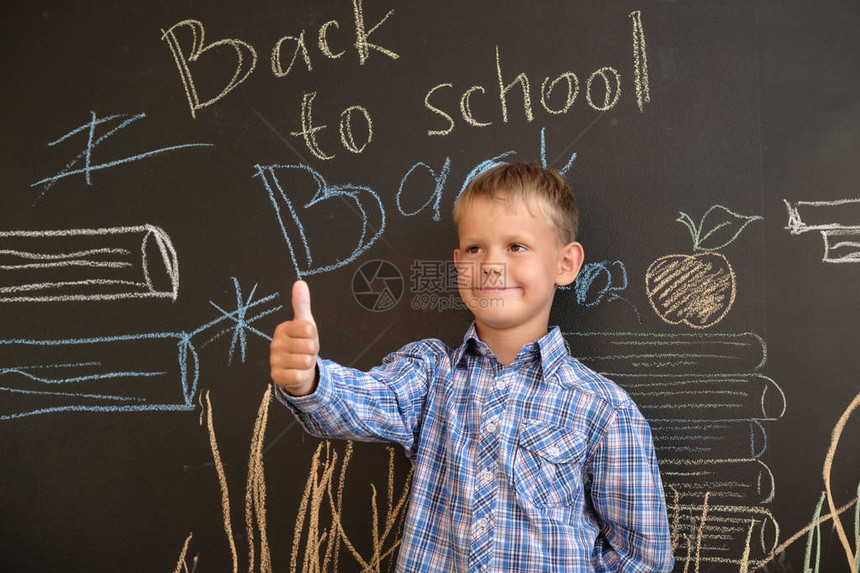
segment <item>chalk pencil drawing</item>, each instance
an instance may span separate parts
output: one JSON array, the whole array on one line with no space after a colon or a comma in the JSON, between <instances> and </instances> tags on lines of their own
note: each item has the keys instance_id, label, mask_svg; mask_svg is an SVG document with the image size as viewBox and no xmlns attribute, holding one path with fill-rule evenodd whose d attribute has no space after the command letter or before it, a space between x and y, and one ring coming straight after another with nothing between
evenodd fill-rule
<instances>
[{"instance_id":1,"label":"chalk pencil drawing","mask_svg":"<svg viewBox=\"0 0 860 573\"><path fill-rule=\"evenodd\" d=\"M145 112L136 115L124 114L117 114L99 118L93 110L89 122L74 129L48 144L50 148L78 134L86 134L87 138L86 148L70 161L55 175L44 178L31 184L32 187L44 185L41 196L59 180L74 175L83 174L87 185L92 185L92 172L109 168L148 158L166 152L195 147L210 147L215 145L210 143L191 143L168 146L121 158L100 163L93 163L93 150L106 140L133 123L146 117ZM96 137L96 127L107 123L113 123L118 124L108 131Z\"/></svg>"},{"instance_id":2,"label":"chalk pencil drawing","mask_svg":"<svg viewBox=\"0 0 860 573\"><path fill-rule=\"evenodd\" d=\"M786 228L793 235L814 231L821 232L824 244L824 254L821 262L832 263L860 263L860 198L853 198L831 201L801 201L791 202L784 200L788 213L788 223Z\"/></svg>"},{"instance_id":3,"label":"chalk pencil drawing","mask_svg":"<svg viewBox=\"0 0 860 573\"><path fill-rule=\"evenodd\" d=\"M733 306L737 290L735 273L727 258L716 251L733 243L747 226L763 217L741 215L721 205L715 205L708 209L697 225L687 213L680 212L676 220L686 226L691 235L695 254L669 254L656 259L647 269L645 277L646 294L653 310L662 321L673 325L684 324L696 329L709 328L722 320Z\"/></svg>"},{"instance_id":4,"label":"chalk pencil drawing","mask_svg":"<svg viewBox=\"0 0 860 573\"><path fill-rule=\"evenodd\" d=\"M382 235L385 229L385 211L381 200L377 193L367 187L350 184L334 186L328 184L321 174L305 164L285 165L258 165L254 177L259 177L263 183L273 206L278 223L289 250L290 256L299 279L309 275L327 272L347 265L372 246ZM300 212L311 210L319 204L336 197L347 202L361 219L361 233L352 250L337 257L335 263L315 265L312 246L307 238L306 227L314 220ZM280 173L284 171L304 171L312 176L316 187L310 200L297 208L282 184ZM379 227L374 231L366 204L371 206L378 214ZM374 233L369 236L369 231Z\"/></svg>"},{"instance_id":5,"label":"chalk pencil drawing","mask_svg":"<svg viewBox=\"0 0 860 573\"><path fill-rule=\"evenodd\" d=\"M0 231L0 303L29 302L101 301L135 298L162 298L176 301L179 291L179 269L177 252L168 234L157 226L147 224L136 226L89 229Z\"/></svg>"},{"instance_id":6,"label":"chalk pencil drawing","mask_svg":"<svg viewBox=\"0 0 860 573\"><path fill-rule=\"evenodd\" d=\"M0 339L0 421L17 419L28 416L64 412L194 411L199 377L199 350L232 332L229 361L238 347L244 361L248 333L270 341L269 336L253 327L252 323L281 309L277 293L254 300L255 286L247 300L242 300L238 281L233 278L237 294L237 309L229 313L215 305L222 315L189 332L151 332L99 337L48 339Z\"/></svg>"},{"instance_id":7,"label":"chalk pencil drawing","mask_svg":"<svg viewBox=\"0 0 860 573\"><path fill-rule=\"evenodd\" d=\"M667 501L676 565L686 571L699 569L701 565L743 573L772 553L779 539L779 524L768 507L775 499L777 482L763 458L767 445L766 424L782 418L786 408L786 398L777 383L763 373L767 360L766 342L755 333L713 334L703 332L686 334L626 333L564 333L571 354L587 365L617 382L630 394L651 425Z\"/></svg>"}]
</instances>

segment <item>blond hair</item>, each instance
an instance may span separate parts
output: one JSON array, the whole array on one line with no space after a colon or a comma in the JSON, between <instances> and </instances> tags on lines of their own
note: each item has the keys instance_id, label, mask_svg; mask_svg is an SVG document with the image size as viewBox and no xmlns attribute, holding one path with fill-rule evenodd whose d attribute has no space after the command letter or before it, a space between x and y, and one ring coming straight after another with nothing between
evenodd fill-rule
<instances>
[{"instance_id":1,"label":"blond hair","mask_svg":"<svg viewBox=\"0 0 860 573\"><path fill-rule=\"evenodd\" d=\"M562 244L575 241L578 228L578 210L575 196L567 180L558 170L531 163L511 163L496 166L481 173L472 180L457 200L453 209L454 222L458 226L468 206L477 198L504 199L510 203L522 200L537 206L548 219Z\"/></svg>"}]
</instances>

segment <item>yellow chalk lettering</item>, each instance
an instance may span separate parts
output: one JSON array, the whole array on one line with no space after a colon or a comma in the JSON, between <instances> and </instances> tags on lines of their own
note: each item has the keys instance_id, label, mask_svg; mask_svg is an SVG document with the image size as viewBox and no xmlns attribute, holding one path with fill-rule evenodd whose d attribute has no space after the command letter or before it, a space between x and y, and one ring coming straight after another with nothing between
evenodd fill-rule
<instances>
[{"instance_id":1,"label":"yellow chalk lettering","mask_svg":"<svg viewBox=\"0 0 860 573\"><path fill-rule=\"evenodd\" d=\"M533 119L530 97L530 86L528 78L524 72L519 74L513 81L505 85L502 75L499 49L496 45L496 64L499 82L500 92L500 97L503 121L504 123L508 122L507 104L506 99L507 92L511 90L518 82L522 88L523 94L524 111L527 121L531 122Z\"/></svg>"},{"instance_id":2,"label":"yellow chalk lettering","mask_svg":"<svg viewBox=\"0 0 860 573\"><path fill-rule=\"evenodd\" d=\"M299 52L301 52L308 71L312 70L311 62L305 42L304 37L305 30L302 30L298 37L290 36L284 36L278 40L272 51L271 58L272 72L277 77L283 77L289 74L295 62ZM292 41L296 43L296 47L294 51L288 67L284 70L281 64L281 46L286 41Z\"/></svg>"},{"instance_id":3,"label":"yellow chalk lettering","mask_svg":"<svg viewBox=\"0 0 860 573\"><path fill-rule=\"evenodd\" d=\"M294 136L302 136L306 145L313 155L318 158L324 160L334 159L334 155L327 155L319 145L316 139L316 133L326 128L326 125L314 126L312 117L313 101L316 96L316 92L304 93L301 112L302 124L302 130L298 132L290 132Z\"/></svg>"},{"instance_id":4,"label":"yellow chalk lettering","mask_svg":"<svg viewBox=\"0 0 860 573\"><path fill-rule=\"evenodd\" d=\"M356 39L355 46L359 54L360 64L363 65L369 57L370 49L376 50L384 54L393 59L399 59L399 54L378 45L368 42L369 36L375 31L390 17L394 10L390 10L377 24L368 30L366 29L363 12L362 0L353 0L354 15L356 30Z\"/></svg>"},{"instance_id":5,"label":"yellow chalk lettering","mask_svg":"<svg viewBox=\"0 0 860 573\"><path fill-rule=\"evenodd\" d=\"M444 87L453 88L453 85L449 83L443 83L435 86L428 91L424 99L425 107L431 111L440 115L449 121L449 127L445 130L428 130L426 135L448 135L454 128L455 123L453 119L450 115L430 104L430 96L437 90Z\"/></svg>"},{"instance_id":6,"label":"yellow chalk lettering","mask_svg":"<svg viewBox=\"0 0 860 573\"><path fill-rule=\"evenodd\" d=\"M579 80L575 73L571 72L565 72L554 79L550 82L548 77L544 78L541 87L541 103L544 109L549 113L558 115L566 113L574 103L579 91ZM553 90L561 80L566 80L567 86L567 95L564 106L560 110L555 110L550 108L547 100L551 99Z\"/></svg>"},{"instance_id":7,"label":"yellow chalk lettering","mask_svg":"<svg viewBox=\"0 0 860 573\"><path fill-rule=\"evenodd\" d=\"M249 44L237 39L221 39L206 46L204 26L200 21L190 19L179 22L167 30L162 30L162 39L168 43L178 69L189 104L192 118L196 117L197 111L214 103L225 96L236 87L247 79L255 69L257 58L256 50ZM196 62L205 52L220 46L229 46L234 49L238 58L235 71L231 79L218 95L201 103L194 83L189 64ZM183 51L175 32L177 28L189 28L192 34L192 45L187 52Z\"/></svg>"},{"instance_id":8,"label":"yellow chalk lettering","mask_svg":"<svg viewBox=\"0 0 860 573\"><path fill-rule=\"evenodd\" d=\"M472 113L471 108L470 100L472 92L479 91L482 93L486 93L484 87L477 85L479 86L473 86L466 90L460 100L460 107L463 118L470 125L480 127L492 125L492 122L480 122L475 119Z\"/></svg>"},{"instance_id":9,"label":"yellow chalk lettering","mask_svg":"<svg viewBox=\"0 0 860 573\"><path fill-rule=\"evenodd\" d=\"M361 106L355 105L344 110L341 115L340 122L340 131L341 141L345 148L354 153L361 153L372 140L372 122L369 113ZM359 146L356 143L351 124L352 111L358 111L364 117L367 128L367 138L365 142Z\"/></svg>"},{"instance_id":10,"label":"yellow chalk lettering","mask_svg":"<svg viewBox=\"0 0 860 573\"><path fill-rule=\"evenodd\" d=\"M325 23L320 27L318 35L318 45L321 52L326 56L332 59L336 59L342 56L345 52L345 50L339 51L337 54L333 53L328 43L327 36L327 31L330 26L333 26L339 29L339 25L336 20L332 20Z\"/></svg>"},{"instance_id":11,"label":"yellow chalk lettering","mask_svg":"<svg viewBox=\"0 0 860 573\"><path fill-rule=\"evenodd\" d=\"M591 107L598 111L606 111L615 106L618 101L620 94L620 75L614 68L608 67L604 67L597 70L590 75L587 83L586 92L586 99ZM605 89L604 94L604 101L602 105L598 105L593 102L591 90L593 79L598 76L603 80ZM611 74L614 81L614 90L613 83L607 73Z\"/></svg>"}]
</instances>

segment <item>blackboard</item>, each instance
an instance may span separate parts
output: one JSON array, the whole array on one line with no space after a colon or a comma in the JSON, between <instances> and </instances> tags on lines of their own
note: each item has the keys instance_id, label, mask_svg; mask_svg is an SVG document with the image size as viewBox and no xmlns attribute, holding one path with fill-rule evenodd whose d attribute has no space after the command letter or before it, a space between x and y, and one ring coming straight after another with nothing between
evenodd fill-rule
<instances>
[{"instance_id":1,"label":"blackboard","mask_svg":"<svg viewBox=\"0 0 860 573\"><path fill-rule=\"evenodd\" d=\"M449 209L472 174L497 161L532 160L563 169L579 196L587 264L576 284L557 293L553 314L574 354L628 389L652 424L669 506L678 571L857 571L858 420L860 224L858 7L852 2L398 2L378 0L316 2L64 2L18 3L3 18L2 193L0 216L0 571L391 571L410 468L402 452L389 446L324 442L304 435L290 414L269 396L267 336L289 316L289 286L299 276L310 282L324 357L366 369L406 342L432 336L456 346L470 321L450 287L450 256L456 240Z\"/></svg>"}]
</instances>

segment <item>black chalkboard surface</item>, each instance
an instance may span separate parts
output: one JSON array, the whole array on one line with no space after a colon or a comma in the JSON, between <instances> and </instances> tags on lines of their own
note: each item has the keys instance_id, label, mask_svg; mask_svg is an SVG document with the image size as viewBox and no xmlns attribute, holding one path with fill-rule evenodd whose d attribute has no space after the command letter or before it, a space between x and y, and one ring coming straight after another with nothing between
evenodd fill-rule
<instances>
[{"instance_id":1,"label":"black chalkboard surface","mask_svg":"<svg viewBox=\"0 0 860 573\"><path fill-rule=\"evenodd\" d=\"M391 446L320 441L306 436L269 391L268 339L277 323L290 317L289 287L297 277L309 281L324 357L364 369L408 341L434 336L456 346L470 321L451 286L451 252L457 241L449 210L464 184L481 169L504 160L531 160L562 169L578 194L587 262L576 284L557 293L553 314L575 356L628 389L652 425L672 524L677 571L858 571L858 341L860 254L860 83L859 12L855 2L420 2L334 0L313 2L161 2L19 3L3 18L2 177L0 228L0 571L59 571L389 571L393 568L409 484L409 463Z\"/></svg>"}]
</instances>

